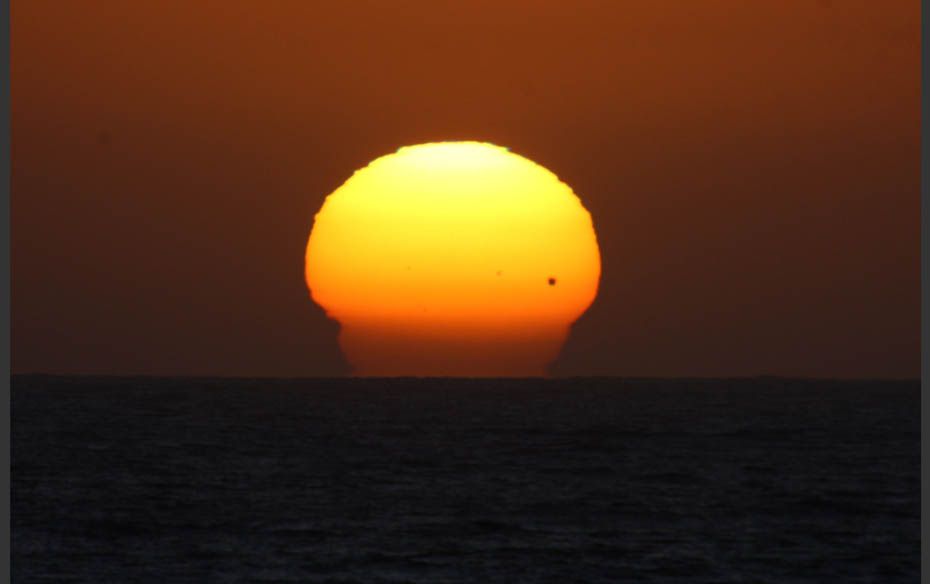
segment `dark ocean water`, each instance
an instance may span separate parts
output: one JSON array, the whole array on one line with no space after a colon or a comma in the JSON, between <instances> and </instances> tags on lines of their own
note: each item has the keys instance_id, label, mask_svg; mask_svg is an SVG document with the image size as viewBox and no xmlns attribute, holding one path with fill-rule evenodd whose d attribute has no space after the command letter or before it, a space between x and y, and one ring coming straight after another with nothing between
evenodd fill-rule
<instances>
[{"instance_id":1,"label":"dark ocean water","mask_svg":"<svg viewBox=\"0 0 930 584\"><path fill-rule=\"evenodd\" d=\"M14 582L427 582L917 582L919 578L920 468L919 383L759 380L465 380L421 379L264 380L14 377L12 399L12 546Z\"/></svg>"}]
</instances>

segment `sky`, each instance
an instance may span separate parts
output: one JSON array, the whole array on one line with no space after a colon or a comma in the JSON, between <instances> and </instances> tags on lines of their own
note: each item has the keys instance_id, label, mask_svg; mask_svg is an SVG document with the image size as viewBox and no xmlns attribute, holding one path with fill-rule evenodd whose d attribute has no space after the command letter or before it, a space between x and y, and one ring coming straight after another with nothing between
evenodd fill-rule
<instances>
[{"instance_id":1,"label":"sky","mask_svg":"<svg viewBox=\"0 0 930 584\"><path fill-rule=\"evenodd\" d=\"M356 170L404 145L447 140L479 140L501 145L548 168L573 188L593 217L603 260L599 296L574 329L551 371L556 375L707 376L919 377L919 191L920 5L919 1L656 2L517 0L359 2L96 2L17 0L11 4L12 275L12 367L14 373L288 376L342 375L348 371L335 339L339 329L310 299L303 277L304 253L314 215L325 198Z\"/></svg>"}]
</instances>

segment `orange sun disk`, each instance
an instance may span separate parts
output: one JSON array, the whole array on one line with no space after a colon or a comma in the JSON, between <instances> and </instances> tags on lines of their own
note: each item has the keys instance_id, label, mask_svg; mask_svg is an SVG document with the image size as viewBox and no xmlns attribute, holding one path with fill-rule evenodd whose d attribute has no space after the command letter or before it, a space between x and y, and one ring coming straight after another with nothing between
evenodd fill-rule
<instances>
[{"instance_id":1,"label":"orange sun disk","mask_svg":"<svg viewBox=\"0 0 930 584\"><path fill-rule=\"evenodd\" d=\"M306 250L306 281L313 300L341 325L339 343L357 375L466 376L504 376L543 375L560 350L572 323L590 306L596 296L600 270L600 257L591 217L572 190L548 170L501 147L479 142L445 142L410 146L374 160L327 197L315 218Z\"/></svg>"}]
</instances>

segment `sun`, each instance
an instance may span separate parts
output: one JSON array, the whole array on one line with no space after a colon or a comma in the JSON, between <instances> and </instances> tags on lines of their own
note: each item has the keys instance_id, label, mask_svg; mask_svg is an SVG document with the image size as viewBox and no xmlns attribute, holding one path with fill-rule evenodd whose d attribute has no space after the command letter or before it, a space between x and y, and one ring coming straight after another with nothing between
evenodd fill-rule
<instances>
[{"instance_id":1,"label":"sun","mask_svg":"<svg viewBox=\"0 0 930 584\"><path fill-rule=\"evenodd\" d=\"M600 256L591 216L569 186L547 169L502 147L480 142L444 142L408 146L373 161L329 195L316 215L306 249L305 275L312 299L341 324L340 345L358 375L541 375L558 353L572 323L590 306L596 296L600 274Z\"/></svg>"}]
</instances>

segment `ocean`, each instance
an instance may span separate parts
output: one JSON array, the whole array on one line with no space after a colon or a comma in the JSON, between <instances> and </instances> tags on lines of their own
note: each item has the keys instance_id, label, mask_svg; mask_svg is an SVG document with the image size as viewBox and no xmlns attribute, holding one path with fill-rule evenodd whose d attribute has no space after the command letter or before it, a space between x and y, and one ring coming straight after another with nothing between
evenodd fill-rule
<instances>
[{"instance_id":1,"label":"ocean","mask_svg":"<svg viewBox=\"0 0 930 584\"><path fill-rule=\"evenodd\" d=\"M12 573L14 582L172 583L253 582L463 583L468 582L817 582L918 582L920 569L920 381L845 381L777 379L254 379L13 376L12 381Z\"/></svg>"}]
</instances>

